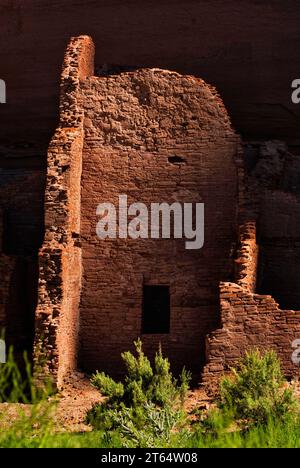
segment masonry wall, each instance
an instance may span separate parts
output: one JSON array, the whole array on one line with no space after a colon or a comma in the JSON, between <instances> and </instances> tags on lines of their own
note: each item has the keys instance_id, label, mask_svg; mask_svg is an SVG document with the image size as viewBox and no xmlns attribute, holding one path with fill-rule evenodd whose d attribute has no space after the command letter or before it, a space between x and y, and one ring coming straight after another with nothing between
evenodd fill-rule
<instances>
[{"instance_id":1,"label":"masonry wall","mask_svg":"<svg viewBox=\"0 0 300 468\"><path fill-rule=\"evenodd\" d=\"M298 166L294 157L290 165L286 164L288 156L281 158L282 150L275 149L275 162L271 157L273 143L264 149L264 155L248 177L248 185L243 184L244 171L239 139L232 129L226 110L215 90L196 78L156 69L144 69L100 77L93 76L93 44L90 38L83 36L71 40L64 61L61 87L60 124L49 146L47 180L45 195L45 237L39 256L38 304L35 319L35 357L38 362L41 353L46 360L46 371L52 373L59 387L68 372L80 366L85 371L104 370L115 375L122 372L120 353L130 348L134 339L141 336L147 353L152 355L160 342L176 373L184 365L198 377L204 364L203 381L209 390L215 390L218 379L247 350L253 348L274 349L279 353L286 376L299 376L299 367L291 362L292 342L299 337L299 312L281 309L271 296L256 294L259 282L262 240L287 239L293 242L293 254L297 245L298 229L291 212L298 213L298 185L291 167ZM205 243L203 249L191 251L185 249L184 240L135 240L113 239L99 240L96 235L96 209L99 202L111 202L117 205L119 194L128 194L128 202L142 202L149 206L150 202L205 202ZM141 335L142 295L142 285L169 285L171 295L171 330L169 335ZM7 293L17 260L4 252L1 269L3 298ZM3 300L0 309L0 320L5 321ZM273 250L269 258L276 259Z\"/></svg>"},{"instance_id":2,"label":"masonry wall","mask_svg":"<svg viewBox=\"0 0 300 468\"><path fill-rule=\"evenodd\" d=\"M215 392L220 377L248 351L252 349L259 349L264 352L269 349L275 350L281 360L283 371L287 377L300 378L300 366L292 362L293 342L300 338L299 285L299 270L298 266L299 246L299 157L288 152L286 145L278 140L261 143L247 144L246 155L249 148L257 153L254 166L248 169L244 202L241 206L240 214L243 221L239 231L239 247L236 258L235 283L220 283L220 294L221 327L207 337L207 362L203 374L203 383L209 391Z\"/></svg>"},{"instance_id":3,"label":"masonry wall","mask_svg":"<svg viewBox=\"0 0 300 468\"><path fill-rule=\"evenodd\" d=\"M47 364L44 371L52 374L59 387L67 373L75 369L77 361L78 329L79 324L78 309L81 281L81 252L79 239L80 227L80 186L83 137L83 115L80 91L80 81L93 73L94 46L90 38L84 36L72 39L67 49L63 66L61 83L60 124L49 146L48 155L47 181L45 195L45 234L44 241L39 253L39 275L38 304L36 312L35 361Z\"/></svg>"},{"instance_id":4,"label":"masonry wall","mask_svg":"<svg viewBox=\"0 0 300 468\"><path fill-rule=\"evenodd\" d=\"M227 112L215 90L197 78L155 69L147 69L100 78L94 76L82 83L85 113L84 126L83 166L81 185L81 231L83 278L80 309L80 367L89 372L99 369L116 375L122 371L120 353L132 348L134 339L141 336L146 352L152 355L161 342L164 353L170 357L173 370L178 371L185 365L199 378L205 355L205 336L219 325L218 282L223 279L233 276L233 257L237 228L239 139L231 128ZM149 207L151 202L205 202L205 244L202 250L186 250L184 240L120 239L99 240L96 235L96 207L101 202L110 202L117 205L119 193L128 195L128 203L143 202ZM142 335L142 290L144 285L169 285L171 301L171 329L168 335ZM180 162L172 162L175 155Z\"/></svg>"},{"instance_id":5,"label":"masonry wall","mask_svg":"<svg viewBox=\"0 0 300 468\"><path fill-rule=\"evenodd\" d=\"M239 226L238 237L239 241L235 261L235 279L238 285L251 292L255 292L257 285L257 273L258 267L259 247L257 243L256 221L245 221Z\"/></svg>"},{"instance_id":6,"label":"masonry wall","mask_svg":"<svg viewBox=\"0 0 300 468\"><path fill-rule=\"evenodd\" d=\"M275 350L281 361L285 375L289 377L300 377L300 367L292 362L293 342L300 337L300 312L291 310L281 310L273 298L268 295L259 295L251 293L234 283L220 283L220 299L222 328L215 331L207 338L207 362L202 377L202 381L207 390L211 392L216 392L218 382L221 376L242 357L245 352L255 348L264 352L269 349Z\"/></svg>"}]
</instances>

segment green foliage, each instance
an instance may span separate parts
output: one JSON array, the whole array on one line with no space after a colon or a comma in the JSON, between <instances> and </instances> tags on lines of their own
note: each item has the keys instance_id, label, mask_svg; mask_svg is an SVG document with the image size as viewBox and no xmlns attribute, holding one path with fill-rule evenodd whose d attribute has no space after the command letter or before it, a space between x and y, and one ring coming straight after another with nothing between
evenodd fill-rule
<instances>
[{"instance_id":1,"label":"green foliage","mask_svg":"<svg viewBox=\"0 0 300 468\"><path fill-rule=\"evenodd\" d=\"M189 448L300 448L300 422L298 418L284 423L273 420L269 420L267 424L252 426L245 430L241 430L237 427L228 428L228 422L227 417L223 418L224 414L218 410L213 417L214 421L210 420L211 425L210 430L206 431L200 430L195 430L187 441L186 447Z\"/></svg>"},{"instance_id":2,"label":"green foliage","mask_svg":"<svg viewBox=\"0 0 300 468\"><path fill-rule=\"evenodd\" d=\"M21 372L14 358L13 350L11 347L8 352L7 362L0 365L0 403L10 403L10 405L3 407L3 412L0 408L0 447L13 448L20 448L24 447L31 448L44 447L47 440L53 432L53 412L55 405L55 401L49 401L49 396L53 393L53 389L50 380L41 385L35 385L30 363L25 352L24 354L24 370ZM6 411L9 407L13 414L11 418L7 416Z\"/></svg>"},{"instance_id":3,"label":"green foliage","mask_svg":"<svg viewBox=\"0 0 300 468\"><path fill-rule=\"evenodd\" d=\"M17 406L15 407L16 413L11 420L8 421L6 415L0 413L0 424L1 428L0 435L0 448L45 448L54 431L54 423L53 414L55 402L41 401L31 405Z\"/></svg>"},{"instance_id":4,"label":"green foliage","mask_svg":"<svg viewBox=\"0 0 300 468\"><path fill-rule=\"evenodd\" d=\"M262 355L259 351L252 351L243 358L236 369L232 369L232 375L228 378L224 378L221 384L221 409L231 412L235 420L247 420L247 424L267 424L270 419L283 422L295 415L298 406L292 389L288 388L282 373L279 360L275 352L269 351Z\"/></svg>"},{"instance_id":5,"label":"green foliage","mask_svg":"<svg viewBox=\"0 0 300 468\"><path fill-rule=\"evenodd\" d=\"M142 343L139 339L135 344L136 356L129 352L122 353L122 357L127 371L124 383L116 382L103 373L96 373L92 379L92 384L108 398L104 404L98 404L87 414L87 420L95 429L107 431L106 438L112 436L112 432L116 431L122 436L124 446L149 447L157 443L164 446L170 441L173 432L184 425L185 416L183 406L189 386L190 374L183 370L179 384L170 371L170 364L168 359L164 358L160 349L156 354L153 369L149 360L142 351Z\"/></svg>"},{"instance_id":6,"label":"green foliage","mask_svg":"<svg viewBox=\"0 0 300 468\"><path fill-rule=\"evenodd\" d=\"M300 421L297 420L286 423L279 423L275 421L269 421L267 425L259 426L253 426L246 431L234 430L224 430L217 432L209 432L178 430L172 433L169 441L165 445L158 439L154 440L152 447L187 448L300 448ZM29 428L28 433L24 427L20 427L20 432L16 438L11 430L11 439L6 438L3 444L3 435L0 431L0 447L49 448L109 448L136 447L141 440L135 438L134 431L125 440L117 431L108 433L96 431L81 433L56 433L51 429L46 432L40 431L32 433L28 423L24 418L23 422ZM219 428L226 425L219 420L218 423ZM146 444L143 440L144 446L151 441L146 438Z\"/></svg>"},{"instance_id":7,"label":"green foliage","mask_svg":"<svg viewBox=\"0 0 300 468\"><path fill-rule=\"evenodd\" d=\"M176 409L173 409L169 406L161 408L151 403L146 403L141 407L139 411L132 407L120 406L119 410L113 409L107 411L107 416L115 429L114 431L107 431L102 439L101 443L110 446L114 438L119 435L122 447L130 448L143 447L167 447L171 446L171 442L174 438L176 432L182 441L186 439L189 433L186 428L186 421L184 417L184 413Z\"/></svg>"},{"instance_id":8,"label":"green foliage","mask_svg":"<svg viewBox=\"0 0 300 468\"><path fill-rule=\"evenodd\" d=\"M103 372L99 373L98 370L95 375L92 377L91 382L93 386L99 389L101 389L102 394L112 399L118 399L123 397L124 395L124 387L122 383L118 383L116 382L111 378L104 373Z\"/></svg>"},{"instance_id":9,"label":"green foliage","mask_svg":"<svg viewBox=\"0 0 300 468\"><path fill-rule=\"evenodd\" d=\"M45 379L43 384L39 385L35 385L31 364L28 359L26 352L23 355L22 373L14 357L13 347L10 347L8 351L6 363L0 364L0 403L4 402L9 403L22 403L26 404L31 403L35 403L44 399L52 393L53 393L53 389L51 381Z\"/></svg>"},{"instance_id":10,"label":"green foliage","mask_svg":"<svg viewBox=\"0 0 300 468\"><path fill-rule=\"evenodd\" d=\"M246 354L237 366L231 370L231 375L223 379L220 384L220 399L214 407L206 415L202 413L193 428L193 433L189 440L189 446L202 447L256 447L297 446L300 440L299 419L299 410L296 398L292 389L288 387L282 373L279 360L273 350L262 354L258 351L253 351Z\"/></svg>"},{"instance_id":11,"label":"green foliage","mask_svg":"<svg viewBox=\"0 0 300 468\"><path fill-rule=\"evenodd\" d=\"M187 393L189 376L184 371L180 386L170 372L169 362L158 351L153 368L143 353L140 341L136 344L137 356L125 352L123 356L128 371L124 383L118 383L103 374L97 373L93 378L93 385L105 392L107 399L105 404L96 406L90 414L98 430L81 434L58 433L54 421L56 402L46 391L35 390L30 366L21 375L10 351L7 364L0 366L2 400L9 401L10 405L0 405L0 448L111 448L134 447L204 448L300 448L300 419L293 394L288 400L284 395L286 387L276 355L268 353L262 356L258 353L249 353L232 373L231 378L225 379L229 384L222 382L222 398L220 404L206 414L199 410L199 420L192 424L182 406ZM263 417L257 415L259 411L263 413ZM9 386L5 379L9 379ZM10 403L16 401L24 403Z\"/></svg>"},{"instance_id":12,"label":"green foliage","mask_svg":"<svg viewBox=\"0 0 300 468\"><path fill-rule=\"evenodd\" d=\"M7 359L6 363L0 365L0 402L16 402L20 401L24 403L28 402L28 381L31 377L30 372L30 365L26 355L24 355L25 371L26 375L25 379L22 375L17 364L16 363L13 356L13 351L11 348L8 353Z\"/></svg>"}]
</instances>

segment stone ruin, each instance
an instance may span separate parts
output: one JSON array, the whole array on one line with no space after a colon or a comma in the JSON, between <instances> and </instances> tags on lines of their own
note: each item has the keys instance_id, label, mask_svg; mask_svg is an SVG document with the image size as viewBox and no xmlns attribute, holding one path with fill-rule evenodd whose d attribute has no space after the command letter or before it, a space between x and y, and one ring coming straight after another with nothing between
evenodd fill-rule
<instances>
[{"instance_id":1,"label":"stone ruin","mask_svg":"<svg viewBox=\"0 0 300 468\"><path fill-rule=\"evenodd\" d=\"M19 350L28 349L36 362L41 356L59 388L67 375L77 369L89 373L97 369L116 375L122 374L121 352L132 348L134 340L141 336L146 354L153 355L160 343L176 374L184 366L192 371L197 382L201 380L208 390L213 390L220 376L248 349L276 349L287 377L298 377L300 368L292 359L293 341L300 338L300 262L299 203L300 187L300 159L290 153L283 142L242 142L234 130L222 101L215 89L198 78L158 69L123 70L94 76L94 44L88 36L72 38L66 52L61 80L60 122L49 146L45 189L39 171L14 171L0 189L3 207L1 232L2 244L0 267L1 281L0 328L6 328L8 341ZM100 239L96 236L97 206L100 202L117 203L119 194L126 194L130 202L205 203L205 243L201 250L185 250L184 239ZM33 220L44 212L44 230L42 237ZM164 304L164 314L150 315L157 305L154 300ZM44 201L34 195L37 190L44 190Z\"/></svg>"}]
</instances>

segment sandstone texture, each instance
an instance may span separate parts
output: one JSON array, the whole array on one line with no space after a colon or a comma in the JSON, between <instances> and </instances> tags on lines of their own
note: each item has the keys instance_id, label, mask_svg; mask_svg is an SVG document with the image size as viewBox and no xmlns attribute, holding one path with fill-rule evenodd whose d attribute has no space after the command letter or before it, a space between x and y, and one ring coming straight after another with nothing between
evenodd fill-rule
<instances>
[{"instance_id":1,"label":"sandstone texture","mask_svg":"<svg viewBox=\"0 0 300 468\"><path fill-rule=\"evenodd\" d=\"M60 120L48 149L46 181L38 168L18 173L14 168L6 173L7 181L0 189L4 210L0 232L2 243L0 268L1 282L0 327L7 328L9 340L32 352L36 363L42 358L44 373L51 373L59 387L77 368L89 373L97 369L119 376L123 371L120 353L132 348L134 339L142 338L145 351L153 356L160 343L176 374L184 366L192 371L196 381L202 380L208 390L214 391L221 375L247 350L254 348L277 350L287 377L299 377L299 366L292 362L292 342L300 337L299 261L299 159L285 143L276 140L243 142L233 129L227 111L215 88L196 77L158 68L94 68L94 44L88 35L71 38L65 56L61 78ZM117 206L120 194L128 195L128 203L141 202L149 207L151 203L205 203L205 241L202 250L186 250L185 239L99 239L96 234L97 217L96 208L99 203L110 202ZM142 333L143 285L168 285L170 293L170 332L162 334ZM38 219L44 209L44 226L35 225L27 220Z\"/></svg>"}]
</instances>

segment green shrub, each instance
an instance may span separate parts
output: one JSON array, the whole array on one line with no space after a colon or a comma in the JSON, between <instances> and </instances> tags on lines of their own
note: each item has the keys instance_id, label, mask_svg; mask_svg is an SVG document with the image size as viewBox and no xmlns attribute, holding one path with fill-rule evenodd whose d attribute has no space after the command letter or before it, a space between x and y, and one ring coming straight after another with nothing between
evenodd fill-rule
<instances>
[{"instance_id":1,"label":"green shrub","mask_svg":"<svg viewBox=\"0 0 300 468\"><path fill-rule=\"evenodd\" d=\"M281 369L280 362L275 352L271 351L262 354L258 351L253 351L246 354L240 362L236 369L232 369L232 376L222 379L221 386L221 403L220 408L224 410L230 411L235 419L247 420L248 423L257 424L266 424L271 419L278 421L285 421L289 418L295 416L298 405L292 389L287 387L287 383L284 378Z\"/></svg>"},{"instance_id":2,"label":"green shrub","mask_svg":"<svg viewBox=\"0 0 300 468\"><path fill-rule=\"evenodd\" d=\"M149 360L143 355L141 343L137 342L137 358L126 352L123 357L128 364L129 372L123 383L118 383L103 374L96 373L92 383L106 394L107 400L103 406L98 406L92 411L96 427L102 427L101 431L95 431L84 433L59 433L55 425L55 401L48 398L45 390L42 400L35 397L41 393L34 388L30 367L28 371L29 383L25 384L14 361L12 351L8 360L9 364L4 373L1 365L2 393L8 401L22 401L25 387L33 387L29 393L32 404L13 404L0 406L0 448L84 448L160 447L219 448L258 448L281 447L300 448L300 421L299 414L294 415L294 397L290 400L285 412L271 410L271 418L260 418L261 423L252 415L252 419L248 418L243 426L238 419L250 413L243 408L248 405L248 397L261 401L261 395L267 395L273 403L268 408L276 406L279 400L281 409L283 396L285 385L276 356L262 356L256 353L250 358L248 354L230 378L230 391L225 390L221 404L206 415L199 409L200 422L191 423L182 407L188 387L188 375L183 373L182 381L179 386L170 373L168 361L158 352L153 369L149 364ZM4 375L17 385L21 384L21 391L8 392L14 388L5 384ZM277 397L275 406L272 398L278 394L281 398ZM234 382L241 385L233 391ZM269 389L270 375L273 379ZM24 398L28 399L27 389ZM97 417L98 411L102 422ZM257 423L252 426L249 421ZM256 390L249 391L253 386ZM266 362L270 363L265 369Z\"/></svg>"},{"instance_id":3,"label":"green shrub","mask_svg":"<svg viewBox=\"0 0 300 468\"><path fill-rule=\"evenodd\" d=\"M101 389L101 391L103 395L108 397L113 400L114 399L118 400L118 399L123 397L124 395L124 387L122 383L118 383L116 382L111 378L104 373L100 373L97 371L95 375L92 377L91 382L93 386L99 389Z\"/></svg>"},{"instance_id":4,"label":"green shrub","mask_svg":"<svg viewBox=\"0 0 300 468\"><path fill-rule=\"evenodd\" d=\"M169 442L173 432L183 425L185 420L183 405L189 386L190 375L184 369L181 375L179 384L170 371L170 364L168 359L164 358L160 349L156 354L153 369L149 360L142 351L142 343L139 339L135 344L136 356L129 352L122 353L122 358L125 364L127 372L123 383L115 381L103 373L97 372L92 378L91 382L107 399L103 404L96 404L87 416L87 422L93 425L94 429L107 431L107 438L112 436L113 431L117 431L122 437L125 446L145 447L154 446L155 442L163 446Z\"/></svg>"}]
</instances>

